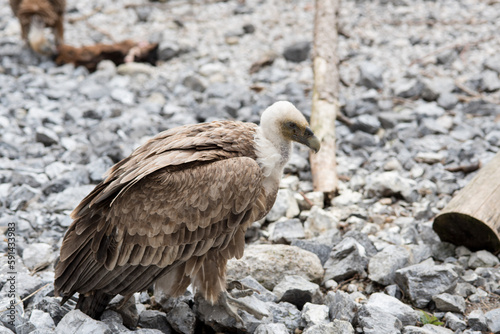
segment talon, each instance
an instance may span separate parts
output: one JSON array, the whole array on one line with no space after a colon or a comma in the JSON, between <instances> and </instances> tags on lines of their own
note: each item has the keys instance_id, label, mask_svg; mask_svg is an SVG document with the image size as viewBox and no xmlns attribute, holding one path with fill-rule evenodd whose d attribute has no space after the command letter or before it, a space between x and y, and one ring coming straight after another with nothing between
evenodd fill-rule
<instances>
[{"instance_id":1,"label":"talon","mask_svg":"<svg viewBox=\"0 0 500 334\"><path fill-rule=\"evenodd\" d=\"M263 312L248 304L233 297L226 291L221 293L221 297L219 300L220 304L225 308L227 312L235 318L237 322L243 323L243 321L238 314L238 309L245 311L254 316L258 319L261 319L266 316L269 316L269 314ZM251 290L244 290L249 291L254 292Z\"/></svg>"},{"instance_id":2,"label":"talon","mask_svg":"<svg viewBox=\"0 0 500 334\"><path fill-rule=\"evenodd\" d=\"M220 297L219 300L219 304L224 307L227 312L238 322L242 324L243 324L243 322L242 318L238 315L237 308L229 304L229 301L233 299L233 298L229 296L227 292L222 292Z\"/></svg>"}]
</instances>

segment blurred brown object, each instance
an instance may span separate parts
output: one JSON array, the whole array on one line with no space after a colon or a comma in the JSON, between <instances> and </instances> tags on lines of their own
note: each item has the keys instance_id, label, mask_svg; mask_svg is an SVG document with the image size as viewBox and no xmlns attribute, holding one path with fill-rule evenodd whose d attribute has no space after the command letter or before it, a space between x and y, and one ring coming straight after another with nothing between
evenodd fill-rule
<instances>
[{"instance_id":1,"label":"blurred brown object","mask_svg":"<svg viewBox=\"0 0 500 334\"><path fill-rule=\"evenodd\" d=\"M63 43L64 27L63 20L66 4L66 0L10 0L10 5L14 14L19 20L21 27L21 36L27 43L31 49L38 53L46 55L55 55L57 47ZM45 28L52 28L54 35L54 39L48 38L45 34Z\"/></svg>"},{"instance_id":2,"label":"blurred brown object","mask_svg":"<svg viewBox=\"0 0 500 334\"><path fill-rule=\"evenodd\" d=\"M136 42L130 40L126 40L122 42L111 44L97 44L89 46L75 47L63 44L59 48L59 53L55 61L59 66L68 63L72 63L76 66L84 66L91 72L95 71L99 62L103 60L111 60L117 65L129 62L146 62L154 65L157 60L158 43Z\"/></svg>"}]
</instances>

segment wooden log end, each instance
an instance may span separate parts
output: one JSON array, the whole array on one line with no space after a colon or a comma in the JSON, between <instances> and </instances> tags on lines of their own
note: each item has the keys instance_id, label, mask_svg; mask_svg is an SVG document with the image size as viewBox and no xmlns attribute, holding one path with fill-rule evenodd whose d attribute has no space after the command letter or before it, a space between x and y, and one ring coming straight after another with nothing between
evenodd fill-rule
<instances>
[{"instance_id":1,"label":"wooden log end","mask_svg":"<svg viewBox=\"0 0 500 334\"><path fill-rule=\"evenodd\" d=\"M469 215L456 212L446 212L438 215L435 219L433 224L433 228L442 241L452 243L458 246L462 245L473 251L486 250L494 254L500 253L500 237L497 231L494 230L483 222Z\"/></svg>"}]
</instances>

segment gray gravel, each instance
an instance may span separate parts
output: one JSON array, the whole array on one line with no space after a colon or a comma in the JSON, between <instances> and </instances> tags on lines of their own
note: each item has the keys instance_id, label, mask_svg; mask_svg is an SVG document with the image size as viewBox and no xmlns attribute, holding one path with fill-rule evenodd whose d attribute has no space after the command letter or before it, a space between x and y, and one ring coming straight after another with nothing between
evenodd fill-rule
<instances>
[{"instance_id":1,"label":"gray gravel","mask_svg":"<svg viewBox=\"0 0 500 334\"><path fill-rule=\"evenodd\" d=\"M450 172L446 168L487 163L500 149L500 38L500 1L455 0L409 0L341 1L339 46L342 112L351 122L336 122L339 195L327 204L322 194L313 193L307 151L297 147L287 168L276 206L265 220L255 223L248 233L249 243L243 259L228 262L228 278L239 280L260 293L240 298L242 303L255 306L269 315L260 320L242 311L243 324L236 323L223 309L214 308L194 297L190 290L177 300L160 300L147 293L137 294L124 310L108 310L98 322L75 310L73 299L61 308L53 294L54 261L70 221L69 213L112 165L130 154L133 149L160 131L184 124L223 119L257 122L263 109L276 100L287 99L310 116L313 75L311 68L314 7L313 1L188 1L150 2L135 0L120 2L93 0L83 2L68 1L65 39L74 46L134 39L160 43L158 65L101 63L95 73L68 65L57 68L51 60L33 55L19 39L19 25L5 1L0 7L0 232L7 236L9 223L16 223L16 298L7 297L10 289L7 243L0 243L0 333L194 333L210 327L217 332L294 333L297 328L306 333L500 333L500 262L497 255L442 243L432 229L432 219L476 173ZM9 323L9 302L25 299L14 307L15 321ZM421 309L444 324L423 322ZM249 73L251 65L267 59L267 65Z\"/></svg>"}]
</instances>

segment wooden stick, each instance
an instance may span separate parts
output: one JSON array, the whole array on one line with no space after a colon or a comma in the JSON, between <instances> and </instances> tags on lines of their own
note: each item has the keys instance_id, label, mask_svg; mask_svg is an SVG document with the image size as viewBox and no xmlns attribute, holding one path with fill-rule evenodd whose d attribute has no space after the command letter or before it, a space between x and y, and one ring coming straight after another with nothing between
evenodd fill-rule
<instances>
[{"instance_id":1,"label":"wooden stick","mask_svg":"<svg viewBox=\"0 0 500 334\"><path fill-rule=\"evenodd\" d=\"M313 61L314 83L312 101L311 127L321 142L321 148L319 152L310 156L314 191L321 191L331 196L336 192L338 181L336 170L335 125L336 116L339 111L339 79L337 47L338 32L337 25L337 17L340 4L340 0L316 0L316 6L314 36L314 50Z\"/></svg>"},{"instance_id":2,"label":"wooden stick","mask_svg":"<svg viewBox=\"0 0 500 334\"><path fill-rule=\"evenodd\" d=\"M461 190L457 193L442 211L435 219L433 224L433 228L442 240L458 245L463 245L474 251L485 249L493 253L500 253L500 206L500 153L497 153L493 159L485 166L481 168L476 176Z\"/></svg>"}]
</instances>

